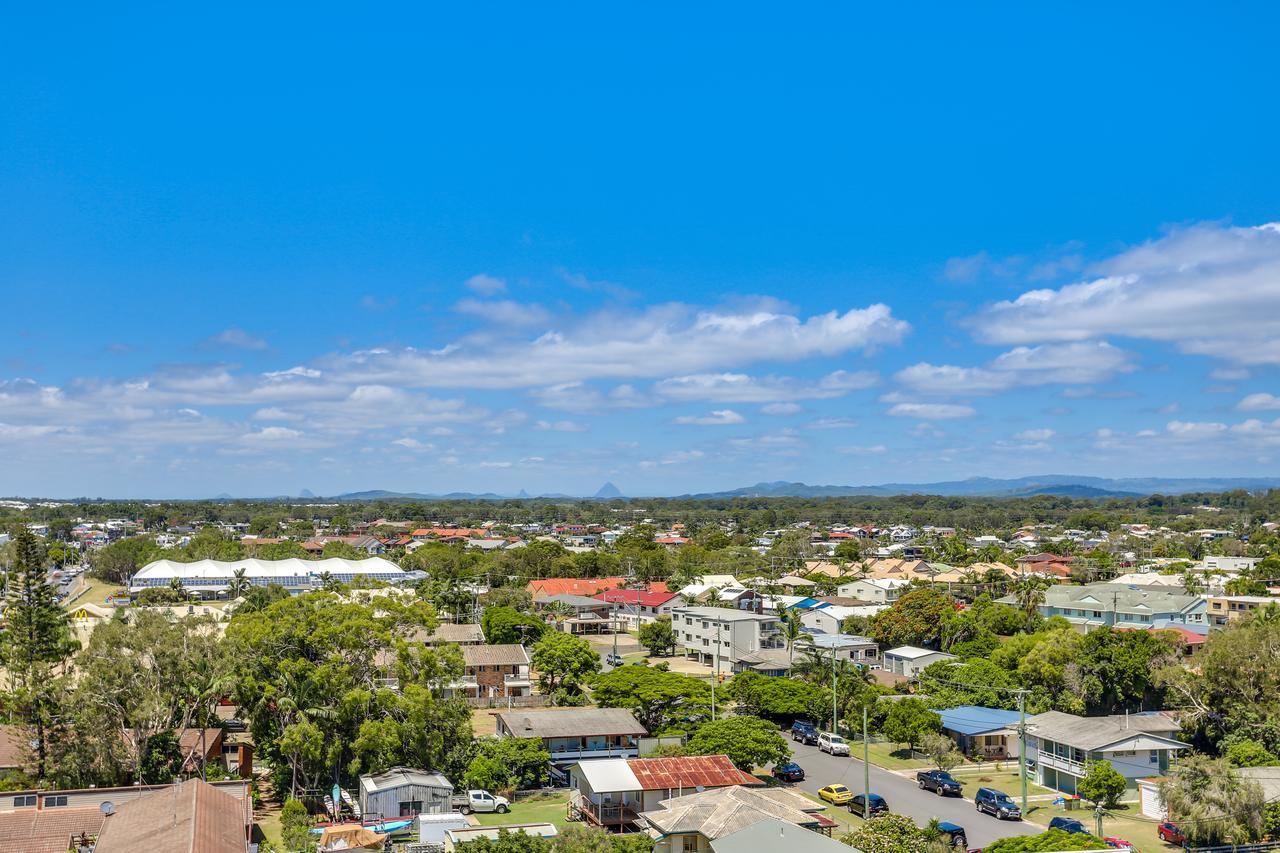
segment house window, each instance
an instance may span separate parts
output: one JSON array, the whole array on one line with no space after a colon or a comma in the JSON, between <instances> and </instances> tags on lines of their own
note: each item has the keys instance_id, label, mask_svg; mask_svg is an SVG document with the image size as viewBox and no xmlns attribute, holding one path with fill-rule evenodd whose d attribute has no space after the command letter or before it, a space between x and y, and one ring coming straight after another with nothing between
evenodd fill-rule
<instances>
[{"instance_id":1,"label":"house window","mask_svg":"<svg viewBox=\"0 0 1280 853\"><path fill-rule=\"evenodd\" d=\"M1159 764L1159 753L1153 749L1149 754L1149 763L1155 764Z\"/></svg>"},{"instance_id":2,"label":"house window","mask_svg":"<svg viewBox=\"0 0 1280 853\"><path fill-rule=\"evenodd\" d=\"M53 807L67 806L68 802L68 799L66 795L62 795L58 796L46 796L43 801L44 808Z\"/></svg>"},{"instance_id":3,"label":"house window","mask_svg":"<svg viewBox=\"0 0 1280 853\"><path fill-rule=\"evenodd\" d=\"M34 806L37 804L37 795L22 795L13 798L13 807L16 808Z\"/></svg>"},{"instance_id":4,"label":"house window","mask_svg":"<svg viewBox=\"0 0 1280 853\"><path fill-rule=\"evenodd\" d=\"M414 816L422 812L423 808L422 801L401 801L399 804L399 816Z\"/></svg>"}]
</instances>

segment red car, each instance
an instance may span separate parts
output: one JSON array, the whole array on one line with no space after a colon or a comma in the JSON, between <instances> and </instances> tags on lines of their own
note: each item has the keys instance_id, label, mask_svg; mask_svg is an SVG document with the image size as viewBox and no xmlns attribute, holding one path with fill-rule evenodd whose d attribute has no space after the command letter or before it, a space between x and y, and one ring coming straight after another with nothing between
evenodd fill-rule
<instances>
[{"instance_id":1,"label":"red car","mask_svg":"<svg viewBox=\"0 0 1280 853\"><path fill-rule=\"evenodd\" d=\"M1178 826L1174 823L1170 821L1160 823L1157 829L1157 835L1159 839L1167 843L1174 844L1185 844L1185 837Z\"/></svg>"},{"instance_id":2,"label":"red car","mask_svg":"<svg viewBox=\"0 0 1280 853\"><path fill-rule=\"evenodd\" d=\"M1107 847L1127 851L1132 851L1132 853L1136 853L1136 849L1133 845L1126 841L1115 837L1104 837L1103 840Z\"/></svg>"}]
</instances>

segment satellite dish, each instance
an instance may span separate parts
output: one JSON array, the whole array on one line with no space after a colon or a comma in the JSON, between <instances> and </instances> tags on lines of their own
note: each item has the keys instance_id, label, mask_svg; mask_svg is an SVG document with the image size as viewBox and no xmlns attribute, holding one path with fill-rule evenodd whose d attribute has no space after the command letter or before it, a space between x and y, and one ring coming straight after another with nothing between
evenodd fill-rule
<instances>
[{"instance_id":1,"label":"satellite dish","mask_svg":"<svg viewBox=\"0 0 1280 853\"><path fill-rule=\"evenodd\" d=\"M110 801L105 801L100 804L100 810L104 816L109 816L115 813L115 809L114 804Z\"/></svg>"}]
</instances>

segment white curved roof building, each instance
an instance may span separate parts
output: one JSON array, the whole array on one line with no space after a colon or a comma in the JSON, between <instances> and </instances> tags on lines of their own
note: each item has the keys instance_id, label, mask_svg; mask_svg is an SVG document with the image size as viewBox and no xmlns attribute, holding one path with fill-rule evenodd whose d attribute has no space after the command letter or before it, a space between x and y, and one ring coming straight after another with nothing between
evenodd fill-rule
<instances>
[{"instance_id":1,"label":"white curved roof building","mask_svg":"<svg viewBox=\"0 0 1280 853\"><path fill-rule=\"evenodd\" d=\"M275 583L294 591L304 591L321 585L320 576L327 572L336 581L347 583L360 579L394 582L404 580L407 574L397 565L383 558L373 557L365 559L332 558L312 560L294 558L279 560L250 559L235 561L204 560L192 562L180 562L164 559L147 564L130 579L130 591L140 591L147 588L168 587L176 577L185 588L196 592L217 593L226 588L235 577L238 570L243 569L245 578L253 585L266 586Z\"/></svg>"}]
</instances>

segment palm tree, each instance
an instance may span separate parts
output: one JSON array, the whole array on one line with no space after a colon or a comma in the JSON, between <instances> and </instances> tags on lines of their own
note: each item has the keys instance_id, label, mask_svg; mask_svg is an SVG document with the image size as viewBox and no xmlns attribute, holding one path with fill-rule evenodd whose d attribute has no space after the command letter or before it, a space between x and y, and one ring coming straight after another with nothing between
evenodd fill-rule
<instances>
[{"instance_id":1,"label":"palm tree","mask_svg":"<svg viewBox=\"0 0 1280 853\"><path fill-rule=\"evenodd\" d=\"M1035 575L1026 575L1016 581L1013 585L1019 608L1023 610L1029 620L1033 617L1045 599L1045 591L1054 583L1047 578Z\"/></svg>"},{"instance_id":2,"label":"palm tree","mask_svg":"<svg viewBox=\"0 0 1280 853\"><path fill-rule=\"evenodd\" d=\"M326 570L319 573L317 577L321 584L322 589L329 591L337 591L342 585L333 576L331 572Z\"/></svg>"},{"instance_id":3,"label":"palm tree","mask_svg":"<svg viewBox=\"0 0 1280 853\"><path fill-rule=\"evenodd\" d=\"M789 662L794 664L795 643L808 637L811 643L811 637L803 631L803 625L799 612L793 608L786 611L781 623L782 632L789 652Z\"/></svg>"},{"instance_id":4,"label":"palm tree","mask_svg":"<svg viewBox=\"0 0 1280 853\"><path fill-rule=\"evenodd\" d=\"M243 566L235 570L233 574L233 578L229 585L229 590L231 594L232 598L237 598L245 594L250 588L252 584L246 576L246 570Z\"/></svg>"},{"instance_id":5,"label":"palm tree","mask_svg":"<svg viewBox=\"0 0 1280 853\"><path fill-rule=\"evenodd\" d=\"M1197 846L1247 843L1261 838L1265 796L1257 781L1242 777L1225 759L1213 759L1203 755L1193 754L1181 759L1159 784L1159 792L1171 818L1184 828L1188 841Z\"/></svg>"}]
</instances>

